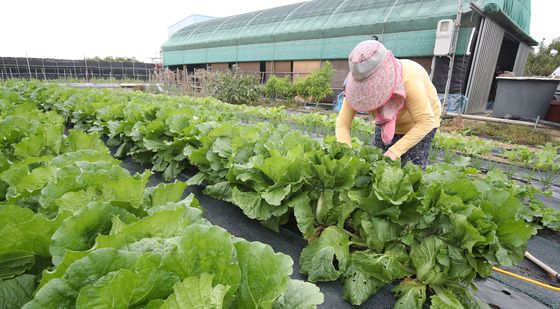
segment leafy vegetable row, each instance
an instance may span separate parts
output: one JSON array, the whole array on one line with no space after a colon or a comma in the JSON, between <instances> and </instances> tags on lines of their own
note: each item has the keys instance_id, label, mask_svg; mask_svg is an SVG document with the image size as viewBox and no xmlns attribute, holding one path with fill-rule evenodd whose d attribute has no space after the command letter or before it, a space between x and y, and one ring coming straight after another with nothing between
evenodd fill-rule
<instances>
[{"instance_id":1,"label":"leafy vegetable row","mask_svg":"<svg viewBox=\"0 0 560 309\"><path fill-rule=\"evenodd\" d=\"M527 146L515 145L510 149L505 150L500 148L493 142L475 137L466 137L460 134L448 133L438 133L434 141L434 146L440 149L459 152L474 158L488 155L494 150L498 150L500 155L512 163L518 164L530 170L541 172L551 171L556 174L560 171L560 157L558 154L559 147L555 147L549 143L536 150L530 150Z\"/></svg>"},{"instance_id":2,"label":"leafy vegetable row","mask_svg":"<svg viewBox=\"0 0 560 309\"><path fill-rule=\"evenodd\" d=\"M187 184L182 182L145 187L152 172L131 176L111 155L96 133L88 134L71 129L65 137L63 118L52 112L41 112L16 92L3 89L0 93L0 239L0 308L298 308L314 308L323 302L323 296L315 285L290 279L293 261L286 255L274 252L271 247L257 242L250 242L234 237L222 228L212 225L202 218L202 210L192 194L180 202Z\"/></svg>"},{"instance_id":3,"label":"leafy vegetable row","mask_svg":"<svg viewBox=\"0 0 560 309\"><path fill-rule=\"evenodd\" d=\"M101 132L109 137L108 143L118 148L117 155L129 155L142 162L153 163L153 168L170 179L189 164L195 165L200 171L190 182L208 182L207 193L232 202L241 208L248 217L260 220L268 227L276 229L293 214L302 233L310 242L300 256L301 270L312 281L342 280L346 299L354 304L361 304L385 284L402 280L393 291L397 299L397 308L420 308L429 297L432 307L473 308L487 307L472 294L469 286L477 275L490 276L492 265L511 265L521 260L529 239L542 225L559 229L558 215L534 199L535 188L513 184L501 171L492 171L485 175L463 165L436 165L423 172L412 164L401 168L398 162L387 161L377 149L355 143L354 149L338 143L333 138L315 139L284 126L265 123L245 124L229 112L226 104L205 106L201 100L109 91L72 90L38 84L15 85L17 92L48 110L57 111L80 129Z\"/></svg>"},{"instance_id":4,"label":"leafy vegetable row","mask_svg":"<svg viewBox=\"0 0 560 309\"><path fill-rule=\"evenodd\" d=\"M473 136L466 137L460 134L439 132L434 141L434 147L444 150L458 152L473 158L486 156L496 149L508 162L519 164L527 168L540 171L553 170L554 174L560 172L560 158L558 154L558 148L549 143L536 150L529 150L527 146L515 145L512 149L504 150L494 142ZM252 122L265 120L273 124L289 124L292 128L322 135L333 135L336 122L336 114L324 115L316 113L303 114L299 113L290 113L279 107L271 108L254 107L242 105L228 105L224 107L222 103L213 99L205 99L202 104L206 107L212 107L234 113L239 119ZM358 139L365 143L369 143L374 133L375 126L361 118L356 118L352 124L352 134ZM199 102L189 101L189 105L195 105Z\"/></svg>"},{"instance_id":5,"label":"leafy vegetable row","mask_svg":"<svg viewBox=\"0 0 560 309\"><path fill-rule=\"evenodd\" d=\"M553 168L556 173L560 168L560 158L558 154L558 148L548 144L543 146L538 150L531 151L527 146L515 145L512 149L504 150L494 142L473 136L466 137L460 134L438 132L434 142L434 146L444 150L455 151L473 157L485 156L497 149L508 161L542 171ZM207 107L211 107L234 113L239 119L253 122L265 120L274 124L290 124L291 127L308 132L317 133L324 135L333 135L336 122L336 114L325 115L316 113L305 114L287 112L283 107L266 108L241 105L224 105L219 101L210 98L198 101L189 100L189 106L201 104ZM361 118L356 118L352 124L352 134L358 139L368 144L374 133L375 126Z\"/></svg>"},{"instance_id":6,"label":"leafy vegetable row","mask_svg":"<svg viewBox=\"0 0 560 309\"><path fill-rule=\"evenodd\" d=\"M252 122L267 121L275 125L284 124L296 129L321 135L333 135L336 121L336 114L325 115L314 113L303 114L290 112L281 107L266 108L241 105L226 104L211 98L193 100L189 98L172 98L158 95L157 101L171 101L181 102L193 107L198 106L205 108L220 109L226 118L240 120L246 122ZM502 155L511 162L539 171L553 170L556 174L560 168L560 158L557 154L558 148L549 144L536 151L531 151L525 146L517 145L510 150L501 150ZM459 152L473 158L487 155L494 150L498 150L501 148L493 142L473 136L466 138L460 134L438 132L434 142L434 147L448 151ZM368 144L374 134L374 127L371 123L360 118L356 118L352 124L352 134L359 140ZM45 94L45 101L51 100L48 90ZM93 90L91 94L98 93L103 96L99 90ZM68 96L73 91L66 89L65 92ZM39 96L35 99L42 100ZM476 168L478 164L473 164ZM52 91L58 92L53 88Z\"/></svg>"}]
</instances>

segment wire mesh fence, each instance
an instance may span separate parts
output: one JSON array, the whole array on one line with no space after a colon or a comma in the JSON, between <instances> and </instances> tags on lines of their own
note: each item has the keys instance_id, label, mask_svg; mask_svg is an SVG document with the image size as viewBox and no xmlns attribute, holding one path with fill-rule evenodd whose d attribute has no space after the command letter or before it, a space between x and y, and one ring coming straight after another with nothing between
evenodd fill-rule
<instances>
[{"instance_id":1,"label":"wire mesh fence","mask_svg":"<svg viewBox=\"0 0 560 309\"><path fill-rule=\"evenodd\" d=\"M90 60L73 60L61 59L39 58L15 57L0 57L0 80L17 78L49 80L62 79L70 80L74 79L81 80L103 79L134 80L148 81L155 67L153 63L133 62Z\"/></svg>"}]
</instances>

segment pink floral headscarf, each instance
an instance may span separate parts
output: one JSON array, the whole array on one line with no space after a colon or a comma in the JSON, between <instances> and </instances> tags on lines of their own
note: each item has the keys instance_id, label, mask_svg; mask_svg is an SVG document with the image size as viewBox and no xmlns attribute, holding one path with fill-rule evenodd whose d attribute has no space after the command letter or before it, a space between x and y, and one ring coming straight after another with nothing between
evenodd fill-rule
<instances>
[{"instance_id":1,"label":"pink floral headscarf","mask_svg":"<svg viewBox=\"0 0 560 309\"><path fill-rule=\"evenodd\" d=\"M380 42L373 40L369 40L361 43L356 46L349 57L350 72L346 81L345 92L346 100L350 107L358 112L371 112L375 111L375 121L377 126L381 128L381 136L383 141L386 145L391 143L394 137L397 117L405 107L406 95L403 82L402 65Z\"/></svg>"}]
</instances>

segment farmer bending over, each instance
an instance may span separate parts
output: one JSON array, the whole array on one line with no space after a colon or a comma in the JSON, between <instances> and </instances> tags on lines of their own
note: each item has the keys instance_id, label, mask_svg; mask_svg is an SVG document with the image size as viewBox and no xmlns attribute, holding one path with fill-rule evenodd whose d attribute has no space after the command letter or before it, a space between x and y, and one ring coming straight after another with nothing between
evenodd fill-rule
<instances>
[{"instance_id":1,"label":"farmer bending over","mask_svg":"<svg viewBox=\"0 0 560 309\"><path fill-rule=\"evenodd\" d=\"M349 62L350 72L347 76L345 90L345 99L337 119L335 132L338 141L351 145L350 129L352 121L357 112L370 112L374 114L376 128L372 144L384 151L386 156L394 160L400 157L403 164L410 161L425 169L428 159L429 149L440 123L441 110L437 92L425 69L414 61L408 60L398 60L380 42L373 40L367 40L357 45L349 56Z\"/></svg>"}]
</instances>

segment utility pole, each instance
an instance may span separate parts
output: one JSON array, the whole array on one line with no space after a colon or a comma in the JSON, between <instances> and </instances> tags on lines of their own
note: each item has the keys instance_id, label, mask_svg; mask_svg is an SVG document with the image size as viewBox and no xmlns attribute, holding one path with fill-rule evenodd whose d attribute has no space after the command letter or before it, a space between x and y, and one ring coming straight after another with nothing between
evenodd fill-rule
<instances>
[{"instance_id":1,"label":"utility pole","mask_svg":"<svg viewBox=\"0 0 560 309\"><path fill-rule=\"evenodd\" d=\"M452 47L449 55L448 56L450 60L449 63L448 75L445 90L443 106L442 116L446 116L447 110L446 112L449 91L451 82L455 58L458 39L461 23L463 0L459 0L457 14L454 25L454 30L452 43Z\"/></svg>"}]
</instances>

